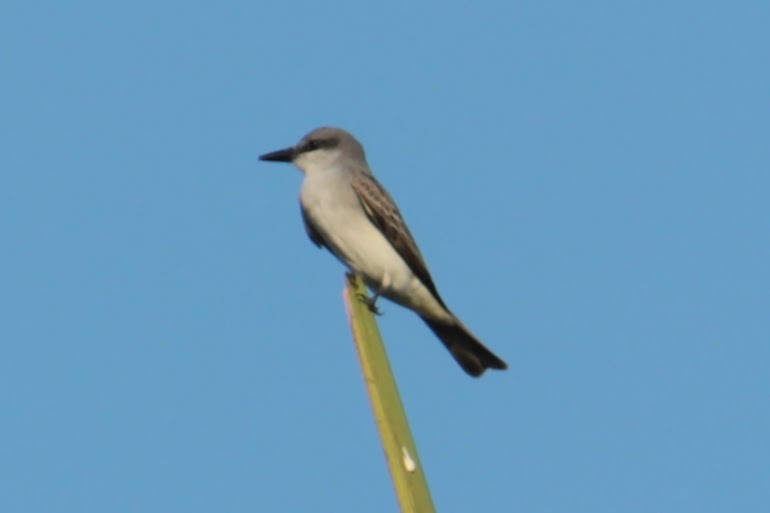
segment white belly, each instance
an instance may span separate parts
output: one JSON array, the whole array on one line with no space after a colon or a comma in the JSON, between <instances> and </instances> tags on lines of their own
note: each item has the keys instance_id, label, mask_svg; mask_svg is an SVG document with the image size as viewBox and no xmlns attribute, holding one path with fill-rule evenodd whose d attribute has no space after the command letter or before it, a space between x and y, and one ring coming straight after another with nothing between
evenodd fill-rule
<instances>
[{"instance_id":1,"label":"white belly","mask_svg":"<svg viewBox=\"0 0 770 513\"><path fill-rule=\"evenodd\" d=\"M301 201L307 214L333 254L355 273L363 277L367 285L374 290L380 290L383 296L428 317L442 319L450 315L436 300L430 292L414 274L409 267L383 235L368 219L355 193L345 180L344 184L327 182L329 177L306 177L301 192Z\"/></svg>"}]
</instances>

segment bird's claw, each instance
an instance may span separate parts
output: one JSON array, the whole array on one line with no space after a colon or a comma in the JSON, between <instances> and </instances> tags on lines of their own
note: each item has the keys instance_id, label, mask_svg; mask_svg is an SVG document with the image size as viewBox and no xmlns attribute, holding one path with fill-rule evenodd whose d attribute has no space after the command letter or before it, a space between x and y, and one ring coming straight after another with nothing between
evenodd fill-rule
<instances>
[{"instance_id":1,"label":"bird's claw","mask_svg":"<svg viewBox=\"0 0 770 513\"><path fill-rule=\"evenodd\" d=\"M365 304L372 313L378 316L382 316L382 313L376 305L376 298L370 298L363 294L358 293L356 296L358 300Z\"/></svg>"}]
</instances>

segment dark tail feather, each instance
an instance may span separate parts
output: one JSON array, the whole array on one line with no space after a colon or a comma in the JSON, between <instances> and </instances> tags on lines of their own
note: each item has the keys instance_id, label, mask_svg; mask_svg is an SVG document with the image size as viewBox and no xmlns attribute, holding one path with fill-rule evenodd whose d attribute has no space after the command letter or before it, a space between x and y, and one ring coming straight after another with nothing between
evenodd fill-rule
<instances>
[{"instance_id":1,"label":"dark tail feather","mask_svg":"<svg viewBox=\"0 0 770 513\"><path fill-rule=\"evenodd\" d=\"M470 332L459 320L451 324L421 317L423 320L447 348L465 372L474 377L480 377L487 368L502 370L508 369L506 363L493 353L474 337Z\"/></svg>"}]
</instances>

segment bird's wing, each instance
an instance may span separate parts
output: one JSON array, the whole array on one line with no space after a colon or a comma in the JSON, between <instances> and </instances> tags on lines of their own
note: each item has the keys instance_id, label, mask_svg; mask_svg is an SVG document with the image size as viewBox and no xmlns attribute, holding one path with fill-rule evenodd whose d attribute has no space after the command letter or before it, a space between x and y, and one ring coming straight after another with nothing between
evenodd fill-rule
<instances>
[{"instance_id":1,"label":"bird's wing","mask_svg":"<svg viewBox=\"0 0 770 513\"><path fill-rule=\"evenodd\" d=\"M303 222L307 234L310 239L314 244L320 248L324 247L325 245L324 241L321 235L314 226L307 213L304 207L300 203L300 208Z\"/></svg>"},{"instance_id":2,"label":"bird's wing","mask_svg":"<svg viewBox=\"0 0 770 513\"><path fill-rule=\"evenodd\" d=\"M428 269L420 252L394 201L387 192L371 174L356 174L352 182L352 187L358 198L369 220L375 225L412 271L445 309L446 307L439 295Z\"/></svg>"}]
</instances>

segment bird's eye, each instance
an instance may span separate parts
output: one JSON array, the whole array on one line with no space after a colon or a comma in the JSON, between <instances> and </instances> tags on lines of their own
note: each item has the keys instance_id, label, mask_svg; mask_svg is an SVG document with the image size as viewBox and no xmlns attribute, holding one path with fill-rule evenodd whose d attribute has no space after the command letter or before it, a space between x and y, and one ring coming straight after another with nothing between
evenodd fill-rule
<instances>
[{"instance_id":1,"label":"bird's eye","mask_svg":"<svg viewBox=\"0 0 770 513\"><path fill-rule=\"evenodd\" d=\"M317 149L321 146L317 140L311 140L306 143L306 151L312 151Z\"/></svg>"}]
</instances>

